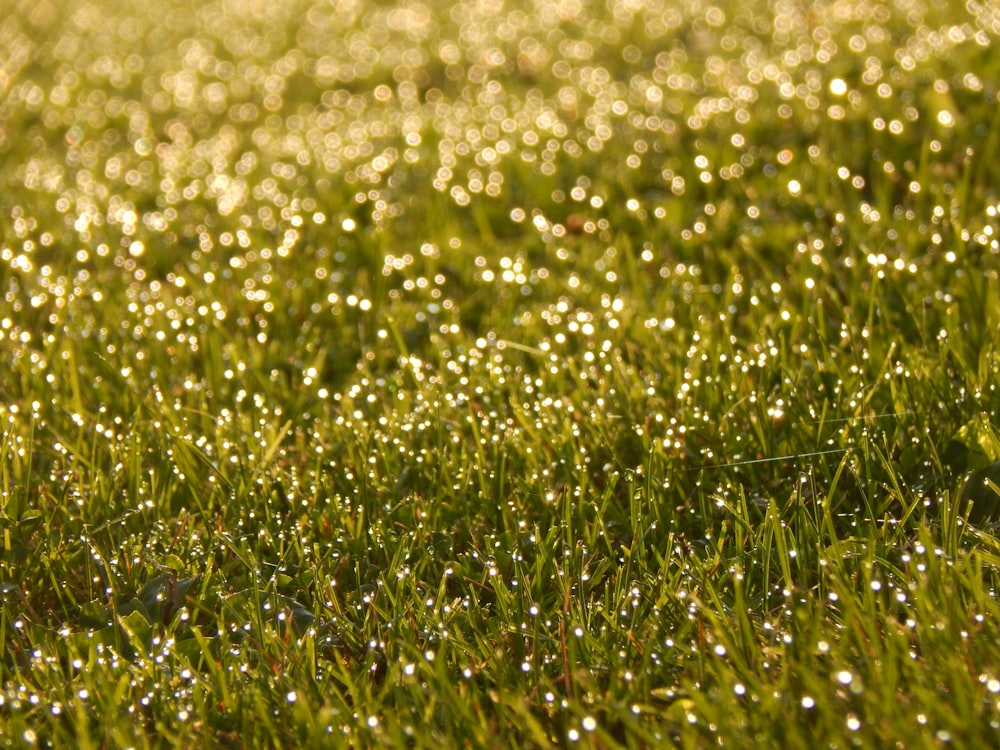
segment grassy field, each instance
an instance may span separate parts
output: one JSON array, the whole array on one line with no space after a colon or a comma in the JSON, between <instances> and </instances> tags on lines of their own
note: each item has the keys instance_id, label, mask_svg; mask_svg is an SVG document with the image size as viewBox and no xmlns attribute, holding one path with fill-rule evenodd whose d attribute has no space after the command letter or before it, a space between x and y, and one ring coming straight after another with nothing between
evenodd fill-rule
<instances>
[{"instance_id":1,"label":"grassy field","mask_svg":"<svg viewBox=\"0 0 1000 750\"><path fill-rule=\"evenodd\" d=\"M161 0L7 0L0 27L0 746L59 747L885 747L994 747L1000 729L999 340L1000 12L990 1L564 1Z\"/></svg>"}]
</instances>

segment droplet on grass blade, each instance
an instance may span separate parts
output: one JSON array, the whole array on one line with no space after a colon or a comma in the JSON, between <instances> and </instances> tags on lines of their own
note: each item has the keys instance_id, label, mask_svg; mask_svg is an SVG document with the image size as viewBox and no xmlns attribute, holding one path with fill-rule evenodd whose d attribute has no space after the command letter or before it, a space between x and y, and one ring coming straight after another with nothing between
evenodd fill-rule
<instances>
[{"instance_id":1,"label":"droplet on grass blade","mask_svg":"<svg viewBox=\"0 0 1000 750\"><path fill-rule=\"evenodd\" d=\"M963 486L959 499L959 511L963 514L968 510L969 520L974 523L984 523L997 520L1000 516L1000 461L990 464L973 472Z\"/></svg>"}]
</instances>

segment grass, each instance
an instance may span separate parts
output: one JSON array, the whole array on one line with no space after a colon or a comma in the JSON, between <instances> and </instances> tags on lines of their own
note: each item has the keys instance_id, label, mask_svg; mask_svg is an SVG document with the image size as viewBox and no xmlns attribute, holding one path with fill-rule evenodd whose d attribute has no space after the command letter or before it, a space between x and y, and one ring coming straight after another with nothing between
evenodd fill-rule
<instances>
[{"instance_id":1,"label":"grass","mask_svg":"<svg viewBox=\"0 0 1000 750\"><path fill-rule=\"evenodd\" d=\"M999 326L996 16L988 5L951 3L587 4L221 2L159 3L16 3L0 22L0 678L0 744L95 747L247 746L702 747L990 747L1000 726L997 331Z\"/></svg>"}]
</instances>

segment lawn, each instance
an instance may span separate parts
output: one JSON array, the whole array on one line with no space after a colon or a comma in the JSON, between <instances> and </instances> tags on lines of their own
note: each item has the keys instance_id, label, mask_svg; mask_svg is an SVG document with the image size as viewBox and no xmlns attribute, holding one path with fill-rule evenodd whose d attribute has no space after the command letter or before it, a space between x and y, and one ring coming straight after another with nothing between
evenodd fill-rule
<instances>
[{"instance_id":1,"label":"lawn","mask_svg":"<svg viewBox=\"0 0 1000 750\"><path fill-rule=\"evenodd\" d=\"M1000 729L1000 393L1000 161L1000 12L988 1L477 0L206 0L7 0L0 26L0 747L227 747L991 747Z\"/></svg>"}]
</instances>

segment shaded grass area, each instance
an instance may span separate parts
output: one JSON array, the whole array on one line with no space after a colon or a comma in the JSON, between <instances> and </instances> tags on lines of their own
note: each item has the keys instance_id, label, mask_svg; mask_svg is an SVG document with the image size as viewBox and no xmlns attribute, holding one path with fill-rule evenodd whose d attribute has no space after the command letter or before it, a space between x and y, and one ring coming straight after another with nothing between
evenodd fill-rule
<instances>
[{"instance_id":1,"label":"shaded grass area","mask_svg":"<svg viewBox=\"0 0 1000 750\"><path fill-rule=\"evenodd\" d=\"M332 13L321 4L241 2L160 8L19 4L0 27L6 65L0 83L0 370L0 643L0 741L48 746L404 746L597 747L991 745L998 723L996 335L1000 319L997 285L995 18L979 6L665 7L360 4Z\"/></svg>"}]
</instances>

